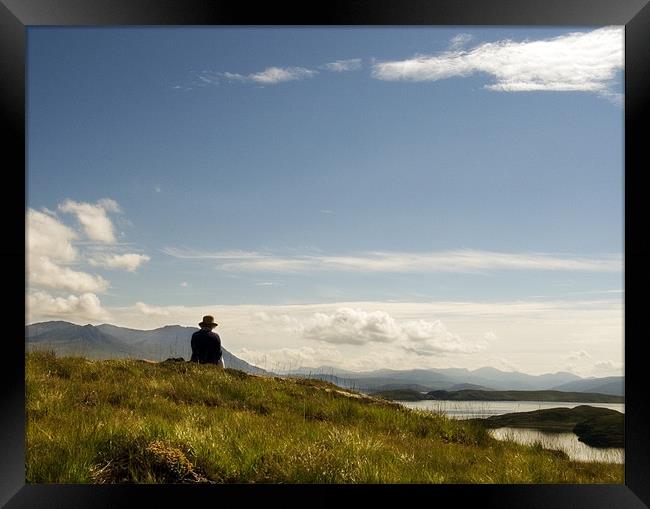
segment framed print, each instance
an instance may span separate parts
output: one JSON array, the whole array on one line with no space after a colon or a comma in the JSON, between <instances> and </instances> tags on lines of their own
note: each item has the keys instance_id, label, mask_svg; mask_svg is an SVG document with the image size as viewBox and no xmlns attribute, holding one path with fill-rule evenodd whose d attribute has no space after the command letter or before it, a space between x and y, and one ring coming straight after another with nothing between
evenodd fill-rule
<instances>
[{"instance_id":1,"label":"framed print","mask_svg":"<svg viewBox=\"0 0 650 509\"><path fill-rule=\"evenodd\" d=\"M23 192L24 215L19 221L12 200L4 200L12 239L2 252L7 266L25 265L25 300L8 299L8 316L25 315L25 343L7 334L3 402L1 502L8 507L143 505L154 489L168 500L258 502L265 494L296 502L315 495L332 501L361 493L382 498L433 497L440 503L477 503L503 507L644 507L650 504L648 418L642 348L649 222L644 187L644 119L648 112L650 8L645 0L536 2L529 1L337 2L307 9L279 5L249 6L227 2L60 2L3 0L1 45L6 148L25 174L6 188L13 201Z\"/></svg>"}]
</instances>

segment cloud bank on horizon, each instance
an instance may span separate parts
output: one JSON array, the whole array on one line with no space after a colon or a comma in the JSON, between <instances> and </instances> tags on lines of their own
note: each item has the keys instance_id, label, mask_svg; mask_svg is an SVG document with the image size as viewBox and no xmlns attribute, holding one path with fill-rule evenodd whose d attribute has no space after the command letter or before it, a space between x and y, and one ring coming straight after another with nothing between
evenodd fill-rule
<instances>
[{"instance_id":1,"label":"cloud bank on horizon","mask_svg":"<svg viewBox=\"0 0 650 509\"><path fill-rule=\"evenodd\" d=\"M104 308L94 295L56 297L37 291L30 296L28 323L44 321L43 313L77 323L111 323L135 329L150 329L172 324L195 327L199 316L214 314L220 323L219 332L229 350L248 362L270 369L331 366L357 371L386 368L405 369L436 367L463 367L474 369L488 365L504 370L537 373L565 370L584 376L622 375L622 343L618 357L612 358L608 347L624 325L621 299L579 301L495 302L352 302L282 305L228 305L222 304L157 306L141 302L128 306ZM94 313L92 320L81 319L82 313ZM584 345L580 351L571 350L576 344Z\"/></svg>"}]
</instances>

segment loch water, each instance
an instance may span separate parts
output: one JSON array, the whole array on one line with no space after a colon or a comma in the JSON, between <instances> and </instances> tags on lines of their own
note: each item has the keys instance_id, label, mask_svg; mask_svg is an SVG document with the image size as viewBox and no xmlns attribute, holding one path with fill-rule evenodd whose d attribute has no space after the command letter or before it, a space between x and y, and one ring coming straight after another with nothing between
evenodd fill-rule
<instances>
[{"instance_id":1,"label":"loch water","mask_svg":"<svg viewBox=\"0 0 650 509\"><path fill-rule=\"evenodd\" d=\"M524 412L559 407L572 408L582 405L612 409L624 413L625 409L624 403L587 403L565 402L531 401L468 401L427 400L423 401L400 401L401 404L409 408L432 411L443 414L450 418L459 419L482 418L509 413ZM490 434L495 438L501 440L511 440L521 444L530 445L540 443L544 448L563 451L572 459L576 461L595 462L624 463L624 448L598 448L589 446L579 441L577 436L570 432L550 432L519 428L503 427L489 430Z\"/></svg>"}]
</instances>

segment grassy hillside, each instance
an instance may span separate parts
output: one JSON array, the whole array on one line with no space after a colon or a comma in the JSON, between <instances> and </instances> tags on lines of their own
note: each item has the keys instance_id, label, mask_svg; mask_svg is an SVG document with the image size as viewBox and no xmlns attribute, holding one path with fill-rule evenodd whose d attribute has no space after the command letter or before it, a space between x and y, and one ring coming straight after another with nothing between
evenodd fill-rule
<instances>
[{"instance_id":1,"label":"grassy hillside","mask_svg":"<svg viewBox=\"0 0 650 509\"><path fill-rule=\"evenodd\" d=\"M395 404L344 391L323 381L258 377L232 370L220 371L211 366L182 363L150 363L134 360L91 361L81 358L58 358L50 353L39 352L26 354L27 390L27 483L112 483L119 482L160 483L165 482L408 483L623 483L623 465L571 462L564 454L493 440L482 426L403 408Z\"/></svg>"}]
</instances>

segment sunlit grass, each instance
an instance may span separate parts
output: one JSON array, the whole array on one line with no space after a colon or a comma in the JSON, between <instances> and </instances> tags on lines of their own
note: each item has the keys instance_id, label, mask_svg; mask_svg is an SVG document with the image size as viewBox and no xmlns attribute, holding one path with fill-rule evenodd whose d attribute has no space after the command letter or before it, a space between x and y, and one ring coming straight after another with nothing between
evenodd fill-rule
<instances>
[{"instance_id":1,"label":"sunlit grass","mask_svg":"<svg viewBox=\"0 0 650 509\"><path fill-rule=\"evenodd\" d=\"M329 383L316 380L253 377L237 371L187 363L149 363L133 360L90 361L83 358L58 358L52 353L37 352L26 355L27 386L27 483L168 483L238 482L309 483L623 483L622 465L571 462L562 453L495 440L480 426L429 412L410 410L394 403L370 398L355 398Z\"/></svg>"}]
</instances>

